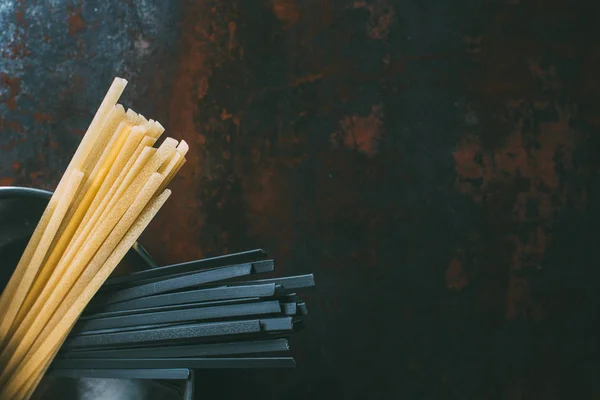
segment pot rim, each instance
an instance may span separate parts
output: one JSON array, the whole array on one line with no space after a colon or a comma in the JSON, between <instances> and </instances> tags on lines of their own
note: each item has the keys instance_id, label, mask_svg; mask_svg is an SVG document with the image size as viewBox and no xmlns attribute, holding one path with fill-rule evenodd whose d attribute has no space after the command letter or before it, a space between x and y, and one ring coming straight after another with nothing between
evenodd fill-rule
<instances>
[{"instance_id":1,"label":"pot rim","mask_svg":"<svg viewBox=\"0 0 600 400\"><path fill-rule=\"evenodd\" d=\"M53 193L50 191L34 188L29 187L11 186L2 186L0 189L0 198L8 198L13 197L26 196L36 198L46 199L50 199Z\"/></svg>"}]
</instances>

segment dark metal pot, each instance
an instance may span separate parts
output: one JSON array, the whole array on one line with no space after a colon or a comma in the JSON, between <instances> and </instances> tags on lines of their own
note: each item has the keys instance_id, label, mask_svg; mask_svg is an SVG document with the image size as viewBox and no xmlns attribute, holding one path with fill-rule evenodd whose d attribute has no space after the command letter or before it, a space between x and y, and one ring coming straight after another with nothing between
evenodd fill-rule
<instances>
[{"instance_id":1,"label":"dark metal pot","mask_svg":"<svg viewBox=\"0 0 600 400\"><path fill-rule=\"evenodd\" d=\"M33 397L37 399L54 399L58 398L66 400L127 399L153 400L164 399L180 399L191 400L193 396L193 375L190 370L189 378L183 381L91 378L62 378L45 376ZM51 192L32 188L14 187L0 187L0 291L4 289L18 262L52 194ZM142 269L152 268L155 264L141 245L135 244L114 273L120 274Z\"/></svg>"}]
</instances>

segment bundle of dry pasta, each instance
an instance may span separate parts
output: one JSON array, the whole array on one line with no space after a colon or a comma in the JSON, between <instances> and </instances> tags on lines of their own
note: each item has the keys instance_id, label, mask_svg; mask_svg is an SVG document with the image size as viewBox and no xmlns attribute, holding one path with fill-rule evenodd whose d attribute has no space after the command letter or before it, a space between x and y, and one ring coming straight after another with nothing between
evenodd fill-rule
<instances>
[{"instance_id":1,"label":"bundle of dry pasta","mask_svg":"<svg viewBox=\"0 0 600 400\"><path fill-rule=\"evenodd\" d=\"M152 147L165 129L160 124L124 108L117 102L127 83L124 79L115 78L52 197L16 269L0 299L0 399L20 399L30 397L69 332L86 305L114 269L170 195L167 185L185 162L187 144L167 137L158 148Z\"/></svg>"}]
</instances>

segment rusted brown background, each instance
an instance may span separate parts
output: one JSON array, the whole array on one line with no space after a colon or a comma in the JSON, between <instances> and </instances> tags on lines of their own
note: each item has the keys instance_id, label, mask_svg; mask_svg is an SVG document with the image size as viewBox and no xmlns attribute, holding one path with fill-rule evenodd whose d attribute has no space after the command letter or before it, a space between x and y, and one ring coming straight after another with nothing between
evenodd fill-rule
<instances>
[{"instance_id":1,"label":"rusted brown background","mask_svg":"<svg viewBox=\"0 0 600 400\"><path fill-rule=\"evenodd\" d=\"M204 372L199 379L201 398L342 399L555 399L600 398L598 316L600 266L597 248L599 228L600 26L592 1L308 0L240 0L18 1L0 0L0 184L54 188L113 76L130 80L124 104L161 121L171 134L192 144L188 162L173 186L174 196L142 239L158 262L169 263L263 246L276 258L278 274L316 272L318 287L307 295L311 312L308 328L293 343L299 367L295 371Z\"/></svg>"}]
</instances>

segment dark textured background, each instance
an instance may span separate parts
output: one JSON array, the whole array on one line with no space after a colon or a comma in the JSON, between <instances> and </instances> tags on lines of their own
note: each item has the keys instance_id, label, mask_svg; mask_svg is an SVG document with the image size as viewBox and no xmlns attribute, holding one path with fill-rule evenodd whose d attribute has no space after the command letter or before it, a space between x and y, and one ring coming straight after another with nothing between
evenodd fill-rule
<instances>
[{"instance_id":1,"label":"dark textured background","mask_svg":"<svg viewBox=\"0 0 600 400\"><path fill-rule=\"evenodd\" d=\"M598 325L600 258L596 249L600 228L600 137L600 25L592 1L476 0L242 0L0 1L0 184L54 188L113 76L130 80L123 103L162 122L171 134L192 144L187 164L173 185L174 195L141 240L161 264L264 246L276 258L279 274L315 272L319 287L306 295L312 313L307 328L293 343L299 367L294 371L202 372L198 389L207 398L326 399L567 399L600 397Z\"/></svg>"}]
</instances>

